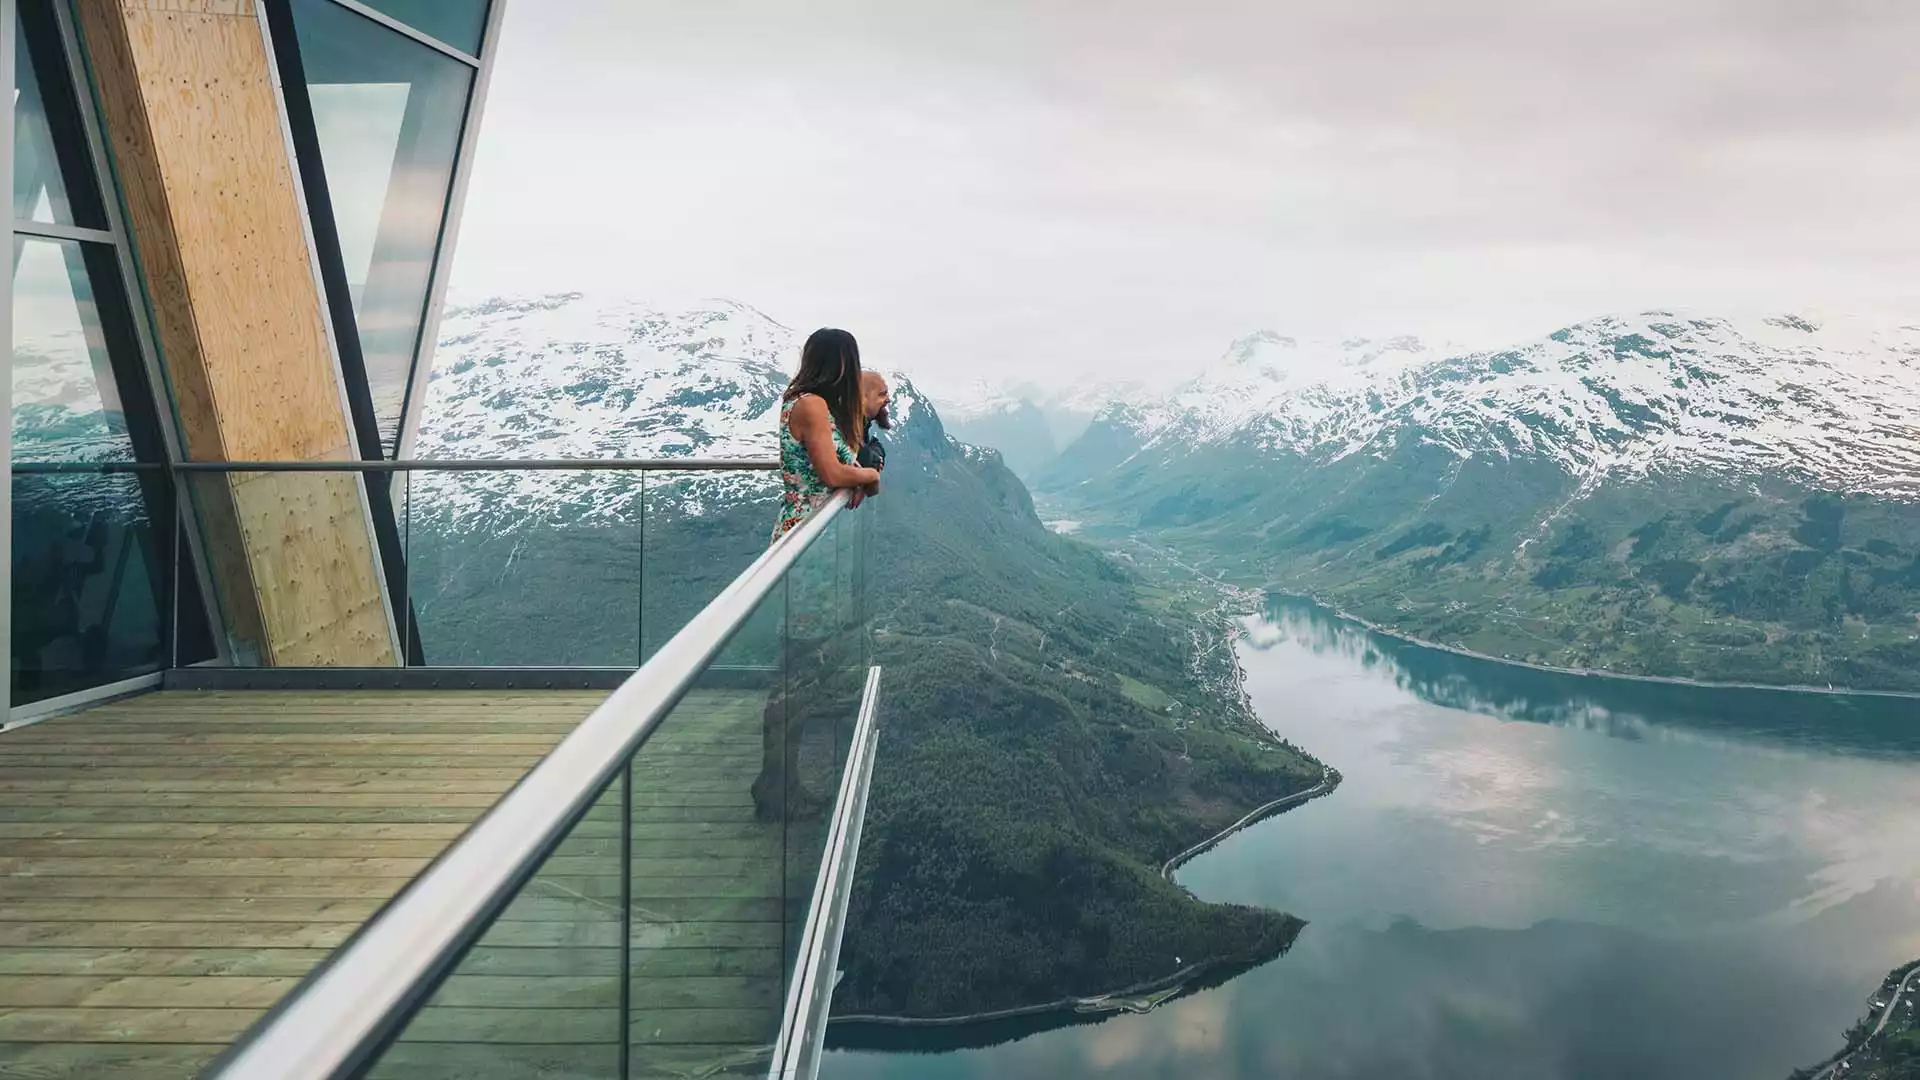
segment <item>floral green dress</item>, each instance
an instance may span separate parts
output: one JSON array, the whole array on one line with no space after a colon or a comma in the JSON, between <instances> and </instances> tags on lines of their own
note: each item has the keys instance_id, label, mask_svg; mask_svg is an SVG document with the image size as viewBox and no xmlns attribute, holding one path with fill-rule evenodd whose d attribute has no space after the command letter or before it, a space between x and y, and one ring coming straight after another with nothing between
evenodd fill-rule
<instances>
[{"instance_id":1,"label":"floral green dress","mask_svg":"<svg viewBox=\"0 0 1920 1080\"><path fill-rule=\"evenodd\" d=\"M783 491L780 516L770 539L777 540L801 522L815 508L827 501L833 491L819 476L804 445L793 435L789 423L792 410L799 397L781 407L779 422ZM836 425L830 425L832 442L839 461L849 465L855 464L856 457Z\"/></svg>"}]
</instances>

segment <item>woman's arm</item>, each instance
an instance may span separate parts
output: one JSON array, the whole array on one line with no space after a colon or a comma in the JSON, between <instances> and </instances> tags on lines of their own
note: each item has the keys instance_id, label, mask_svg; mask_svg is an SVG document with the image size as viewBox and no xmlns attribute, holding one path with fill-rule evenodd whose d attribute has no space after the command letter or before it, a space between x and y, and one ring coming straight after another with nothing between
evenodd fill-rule
<instances>
[{"instance_id":1,"label":"woman's arm","mask_svg":"<svg viewBox=\"0 0 1920 1080\"><path fill-rule=\"evenodd\" d=\"M792 433L806 450L816 472L824 483L833 488L857 488L877 483L880 475L876 470L845 464L838 459L832 440L832 418L824 400L812 394L798 399L790 411L788 423Z\"/></svg>"}]
</instances>

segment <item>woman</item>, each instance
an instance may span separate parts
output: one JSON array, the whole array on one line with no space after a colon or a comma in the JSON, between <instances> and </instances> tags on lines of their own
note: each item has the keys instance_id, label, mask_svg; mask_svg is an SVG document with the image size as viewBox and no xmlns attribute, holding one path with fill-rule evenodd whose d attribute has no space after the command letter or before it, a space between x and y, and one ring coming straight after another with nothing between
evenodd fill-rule
<instances>
[{"instance_id":1,"label":"woman","mask_svg":"<svg viewBox=\"0 0 1920 1080\"><path fill-rule=\"evenodd\" d=\"M804 787L800 775L800 739L810 720L851 714L857 707L857 673L850 669L847 636L855 632L851 596L838 586L836 561L830 551L803 553L788 574L785 653L788 671L763 713L763 766L751 789L758 816L770 820L811 816L825 808L825 800ZM821 329L809 337L803 349L800 369L783 396L780 425L783 495L773 538L776 542L840 489L862 490L878 483L880 472L855 464L867 422L858 347L854 337L842 329Z\"/></svg>"},{"instance_id":2,"label":"woman","mask_svg":"<svg viewBox=\"0 0 1920 1080\"><path fill-rule=\"evenodd\" d=\"M801 522L809 512L826 501L835 489L860 489L879 482L879 471L855 464L866 424L858 344L850 333L837 329L821 329L810 335L803 349L800 369L783 396L780 424L783 494L780 517L772 534L776 540Z\"/></svg>"}]
</instances>

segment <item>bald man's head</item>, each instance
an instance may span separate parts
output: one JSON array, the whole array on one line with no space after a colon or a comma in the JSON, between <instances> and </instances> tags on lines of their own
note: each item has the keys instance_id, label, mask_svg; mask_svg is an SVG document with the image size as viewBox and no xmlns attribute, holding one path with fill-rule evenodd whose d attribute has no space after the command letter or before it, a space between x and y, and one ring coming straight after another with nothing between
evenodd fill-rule
<instances>
[{"instance_id":1,"label":"bald man's head","mask_svg":"<svg viewBox=\"0 0 1920 1080\"><path fill-rule=\"evenodd\" d=\"M885 378L877 372L865 370L862 374L862 394L865 416L874 424L883 429L890 429L890 418L888 414L888 406L890 402L890 389Z\"/></svg>"}]
</instances>

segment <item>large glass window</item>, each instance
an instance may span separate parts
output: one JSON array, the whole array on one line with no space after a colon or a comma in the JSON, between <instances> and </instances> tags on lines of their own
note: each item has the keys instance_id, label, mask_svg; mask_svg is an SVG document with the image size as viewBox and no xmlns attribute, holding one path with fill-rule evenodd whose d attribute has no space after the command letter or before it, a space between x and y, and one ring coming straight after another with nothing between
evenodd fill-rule
<instances>
[{"instance_id":1,"label":"large glass window","mask_svg":"<svg viewBox=\"0 0 1920 1080\"><path fill-rule=\"evenodd\" d=\"M12 479L12 703L21 704L158 669L164 658L165 627L156 571L163 564L138 477L128 474L20 474ZM94 245L15 236L12 459L17 463L126 462L135 457L105 346L88 263L102 261Z\"/></svg>"},{"instance_id":2,"label":"large glass window","mask_svg":"<svg viewBox=\"0 0 1920 1080\"><path fill-rule=\"evenodd\" d=\"M384 453L394 454L430 293L475 68L329 0L292 0L291 9L326 180L327 192L358 333L358 343ZM385 11L413 5L376 4ZM449 2L449 10L476 6Z\"/></svg>"},{"instance_id":3,"label":"large glass window","mask_svg":"<svg viewBox=\"0 0 1920 1080\"><path fill-rule=\"evenodd\" d=\"M489 4L484 0L363 0L366 6L390 16L433 38L473 56L477 56L480 50Z\"/></svg>"},{"instance_id":4,"label":"large glass window","mask_svg":"<svg viewBox=\"0 0 1920 1080\"><path fill-rule=\"evenodd\" d=\"M64 92L45 93L40 67L63 71L59 56L48 51L43 33L30 40L25 25L34 12L28 2L16 16L14 112L13 216L15 220L101 229L106 226L104 208L92 190L85 160L85 145L72 98Z\"/></svg>"},{"instance_id":5,"label":"large glass window","mask_svg":"<svg viewBox=\"0 0 1920 1080\"><path fill-rule=\"evenodd\" d=\"M202 660L213 652L191 574L177 574L178 534L158 415L135 334L118 241L109 224L65 47L49 0L20 0L16 14L15 161L11 352L12 574L10 703L21 705L158 670L172 659L182 623L192 627L182 660ZM189 604L173 604L173 582L183 577Z\"/></svg>"}]
</instances>

